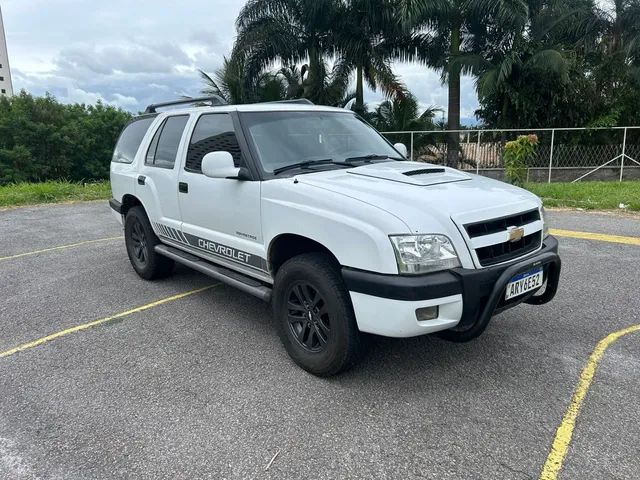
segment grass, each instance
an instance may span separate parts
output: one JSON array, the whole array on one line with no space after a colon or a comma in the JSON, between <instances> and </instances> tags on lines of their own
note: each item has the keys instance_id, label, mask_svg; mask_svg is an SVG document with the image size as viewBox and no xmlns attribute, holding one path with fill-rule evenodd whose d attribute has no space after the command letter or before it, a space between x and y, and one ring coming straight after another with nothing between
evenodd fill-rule
<instances>
[{"instance_id":1,"label":"grass","mask_svg":"<svg viewBox=\"0 0 640 480\"><path fill-rule=\"evenodd\" d=\"M601 181L587 181L589 182L566 183L528 183L525 187L543 199L545 206L554 207L563 207L602 210L621 210L618 205L622 204L626 205L625 211L640 211L640 181L609 182Z\"/></svg>"},{"instance_id":2,"label":"grass","mask_svg":"<svg viewBox=\"0 0 640 480\"><path fill-rule=\"evenodd\" d=\"M621 203L627 206L626 211L640 211L640 181L611 182L593 181L594 182L562 183L527 183L526 188L542 198L546 206L606 210L618 210ZM49 181L40 183L20 183L0 186L0 207L74 201L105 200L111 197L110 185L108 181L84 184L61 181Z\"/></svg>"},{"instance_id":3,"label":"grass","mask_svg":"<svg viewBox=\"0 0 640 480\"><path fill-rule=\"evenodd\" d=\"M0 186L0 207L6 207L35 204L108 199L111 195L110 185L108 181L84 184L64 181L49 181L40 183L18 183Z\"/></svg>"}]
</instances>

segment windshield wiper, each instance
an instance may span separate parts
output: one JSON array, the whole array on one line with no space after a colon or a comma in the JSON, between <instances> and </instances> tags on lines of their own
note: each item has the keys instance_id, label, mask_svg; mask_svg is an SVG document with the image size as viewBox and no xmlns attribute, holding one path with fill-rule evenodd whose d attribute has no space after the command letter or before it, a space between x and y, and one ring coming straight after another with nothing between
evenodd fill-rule
<instances>
[{"instance_id":1,"label":"windshield wiper","mask_svg":"<svg viewBox=\"0 0 640 480\"><path fill-rule=\"evenodd\" d=\"M370 163L375 160L384 160L388 159L397 160L404 160L404 159L383 154L369 154L367 155L349 157L345 159L345 162L350 162L363 161L366 163Z\"/></svg>"},{"instance_id":2,"label":"windshield wiper","mask_svg":"<svg viewBox=\"0 0 640 480\"><path fill-rule=\"evenodd\" d=\"M337 162L329 158L330 159L314 160L309 160L296 163L277 168L272 171L274 175L290 170L300 168L308 168L312 166L330 164L344 166L350 166L349 164L342 162Z\"/></svg>"}]
</instances>

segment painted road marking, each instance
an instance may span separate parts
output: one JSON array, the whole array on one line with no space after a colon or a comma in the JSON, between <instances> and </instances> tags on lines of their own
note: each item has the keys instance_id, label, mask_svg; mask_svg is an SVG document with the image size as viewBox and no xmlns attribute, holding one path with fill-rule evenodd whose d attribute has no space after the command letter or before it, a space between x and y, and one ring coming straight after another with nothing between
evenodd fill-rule
<instances>
[{"instance_id":1,"label":"painted road marking","mask_svg":"<svg viewBox=\"0 0 640 480\"><path fill-rule=\"evenodd\" d=\"M89 329L129 315L156 307L192 295L211 289L222 284L218 283L172 296L137 307L114 315L82 324L60 331L21 345L0 353L0 358L9 356L22 351L36 347L61 337L74 333Z\"/></svg>"},{"instance_id":2,"label":"painted road marking","mask_svg":"<svg viewBox=\"0 0 640 480\"><path fill-rule=\"evenodd\" d=\"M557 430L551 449L540 476L540 480L556 480L561 470L569 449L575 427L576 420L580 412L586 396L590 388L599 365L607 349L621 337L636 332L640 332L640 323L610 334L598 343L581 373L579 382L576 388L569 406L564 415L561 423Z\"/></svg>"},{"instance_id":3,"label":"painted road marking","mask_svg":"<svg viewBox=\"0 0 640 480\"><path fill-rule=\"evenodd\" d=\"M640 237L636 237L613 235L597 233L586 232L558 229L550 229L550 234L557 236L600 241L605 242L616 243L640 246Z\"/></svg>"},{"instance_id":4,"label":"painted road marking","mask_svg":"<svg viewBox=\"0 0 640 480\"><path fill-rule=\"evenodd\" d=\"M99 239L91 240L70 244L53 247L39 250L22 253L8 256L0 257L0 261L18 258L52 251L65 249L72 248L89 244L111 241L120 239L124 238L121 235L116 237L108 237Z\"/></svg>"}]
</instances>

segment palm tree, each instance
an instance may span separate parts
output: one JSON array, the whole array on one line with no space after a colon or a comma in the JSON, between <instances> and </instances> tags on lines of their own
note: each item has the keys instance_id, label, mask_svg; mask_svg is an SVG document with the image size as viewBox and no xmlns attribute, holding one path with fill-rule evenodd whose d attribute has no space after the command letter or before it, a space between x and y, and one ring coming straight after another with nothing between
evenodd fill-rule
<instances>
[{"instance_id":1,"label":"palm tree","mask_svg":"<svg viewBox=\"0 0 640 480\"><path fill-rule=\"evenodd\" d=\"M380 88L388 97L403 96L406 89L397 78L391 67L391 60L399 58L404 54L403 49L408 47L408 38L398 17L398 2L394 0L342 0L339 6L339 12L331 31L331 37L336 49L350 68L355 71L356 81L356 99L354 109L360 113L364 113L364 82L373 90Z\"/></svg>"},{"instance_id":2,"label":"palm tree","mask_svg":"<svg viewBox=\"0 0 640 480\"><path fill-rule=\"evenodd\" d=\"M416 57L442 72L443 81L448 84L448 130L460 130L460 83L463 70L462 64L459 60L462 55L477 53L482 36L486 31L487 19L493 19L500 29L519 30L525 25L528 15L528 8L524 0L435 0L431 1L419 0L401 0L400 8L405 21L417 34L422 35L422 46L416 53ZM459 133L450 133L448 137L447 163L456 168L459 158Z\"/></svg>"},{"instance_id":3,"label":"palm tree","mask_svg":"<svg viewBox=\"0 0 640 480\"><path fill-rule=\"evenodd\" d=\"M435 130L434 118L437 112L442 111L439 107L431 106L427 107L421 114L418 101L411 93L406 92L404 96L383 101L373 112L369 117L369 120L377 130L382 132L403 131L416 131ZM425 135L414 136L413 147L414 152L419 155L422 150L429 144L429 138ZM392 140L394 143L399 141L409 146L411 142L411 134L393 135Z\"/></svg>"},{"instance_id":4,"label":"palm tree","mask_svg":"<svg viewBox=\"0 0 640 480\"><path fill-rule=\"evenodd\" d=\"M318 84L316 77L321 74L323 56L333 53L333 48L329 39L330 26L337 12L337 0L249 0L242 9L236 21L238 34L234 48L234 56L242 58L245 64L245 75L247 83L257 78L262 71L277 61L287 64L296 64L307 63L308 69L304 97L313 97Z\"/></svg>"},{"instance_id":5,"label":"palm tree","mask_svg":"<svg viewBox=\"0 0 640 480\"><path fill-rule=\"evenodd\" d=\"M476 75L478 95L481 102L488 97L497 96L501 101L501 112L497 126L505 128L513 125L509 122L515 117L510 113L527 101L521 93L528 83L535 82L539 87L544 83L540 80L552 79L546 85L546 89L558 91L561 87L569 82L569 72L575 55L566 49L566 43L581 40L570 34L578 11L567 3L550 3L533 0L529 2L529 20L523 25L515 25L510 29L498 24L490 25L482 39L482 54L469 54L460 56L459 61L462 71Z\"/></svg>"},{"instance_id":6,"label":"palm tree","mask_svg":"<svg viewBox=\"0 0 640 480\"><path fill-rule=\"evenodd\" d=\"M260 72L249 85L245 80L245 67L241 58L233 58L229 59L225 57L222 67L217 71L213 77L201 70L199 71L205 86L200 92L206 95L218 95L230 104L238 104L282 100L287 98L288 86L280 72L272 72L266 71Z\"/></svg>"},{"instance_id":7,"label":"palm tree","mask_svg":"<svg viewBox=\"0 0 640 480\"><path fill-rule=\"evenodd\" d=\"M433 120L436 114L440 109L434 106L429 106L421 113L419 113L420 108L416 97L408 91L403 97L399 98L385 100L376 107L372 117L372 122L377 129L381 131L407 131L430 130L435 128Z\"/></svg>"}]
</instances>

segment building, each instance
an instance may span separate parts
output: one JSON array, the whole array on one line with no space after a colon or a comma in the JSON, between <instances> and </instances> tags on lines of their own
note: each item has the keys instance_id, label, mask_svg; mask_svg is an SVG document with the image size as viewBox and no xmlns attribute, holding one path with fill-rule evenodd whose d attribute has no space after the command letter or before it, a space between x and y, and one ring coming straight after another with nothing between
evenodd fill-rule
<instances>
[{"instance_id":1,"label":"building","mask_svg":"<svg viewBox=\"0 0 640 480\"><path fill-rule=\"evenodd\" d=\"M0 9L0 94L5 95L13 95L13 90L7 48L6 39L2 17L2 13Z\"/></svg>"}]
</instances>

